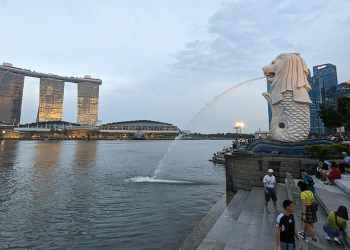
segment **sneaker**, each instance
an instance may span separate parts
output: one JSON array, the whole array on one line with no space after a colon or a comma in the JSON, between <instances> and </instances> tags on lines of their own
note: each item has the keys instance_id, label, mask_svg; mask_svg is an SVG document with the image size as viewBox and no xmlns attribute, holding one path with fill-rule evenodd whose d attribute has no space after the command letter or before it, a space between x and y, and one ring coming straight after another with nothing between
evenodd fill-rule
<instances>
[{"instance_id":1,"label":"sneaker","mask_svg":"<svg viewBox=\"0 0 350 250\"><path fill-rule=\"evenodd\" d=\"M329 183L327 182L323 183L326 185L329 185Z\"/></svg>"},{"instance_id":2,"label":"sneaker","mask_svg":"<svg viewBox=\"0 0 350 250\"><path fill-rule=\"evenodd\" d=\"M342 244L340 240L339 241L338 237L334 237L334 241L338 244L341 245Z\"/></svg>"},{"instance_id":3,"label":"sneaker","mask_svg":"<svg viewBox=\"0 0 350 250\"><path fill-rule=\"evenodd\" d=\"M326 234L325 239L329 241L330 240L332 239L327 235Z\"/></svg>"},{"instance_id":4,"label":"sneaker","mask_svg":"<svg viewBox=\"0 0 350 250\"><path fill-rule=\"evenodd\" d=\"M317 242L317 238L313 239L312 240L316 242ZM308 242L312 239L308 240L310 239L306 240L306 243L310 243Z\"/></svg>"},{"instance_id":5,"label":"sneaker","mask_svg":"<svg viewBox=\"0 0 350 250\"><path fill-rule=\"evenodd\" d=\"M279 214L281 213L277 210L275 210L274 212L275 214Z\"/></svg>"},{"instance_id":6,"label":"sneaker","mask_svg":"<svg viewBox=\"0 0 350 250\"><path fill-rule=\"evenodd\" d=\"M298 233L299 237L302 237L300 238L305 239L305 232L301 231L299 232Z\"/></svg>"},{"instance_id":7,"label":"sneaker","mask_svg":"<svg viewBox=\"0 0 350 250\"><path fill-rule=\"evenodd\" d=\"M269 210L266 210L266 214L270 214Z\"/></svg>"}]
</instances>

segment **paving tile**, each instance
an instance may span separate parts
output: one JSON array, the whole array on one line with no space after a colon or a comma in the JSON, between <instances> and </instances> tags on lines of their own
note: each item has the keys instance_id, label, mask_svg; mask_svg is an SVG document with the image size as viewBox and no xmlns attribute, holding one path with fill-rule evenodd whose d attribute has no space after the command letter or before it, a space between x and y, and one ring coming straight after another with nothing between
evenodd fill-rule
<instances>
[{"instance_id":1,"label":"paving tile","mask_svg":"<svg viewBox=\"0 0 350 250\"><path fill-rule=\"evenodd\" d=\"M232 231L228 230L224 230L221 235L218 241L218 242L223 243L225 243L226 244L230 238L230 237L232 233Z\"/></svg>"},{"instance_id":2,"label":"paving tile","mask_svg":"<svg viewBox=\"0 0 350 250\"><path fill-rule=\"evenodd\" d=\"M242 249L244 244L245 236L246 235L232 234L231 234L230 238L226 245L226 246L231 247Z\"/></svg>"},{"instance_id":3,"label":"paving tile","mask_svg":"<svg viewBox=\"0 0 350 250\"><path fill-rule=\"evenodd\" d=\"M209 233L207 235L205 239L213 240L217 241L220 237L223 232L223 229L218 229L212 228L214 229L211 229Z\"/></svg>"},{"instance_id":4,"label":"paving tile","mask_svg":"<svg viewBox=\"0 0 350 250\"><path fill-rule=\"evenodd\" d=\"M215 248L216 243L217 242L212 240L206 239L204 239L200 246L196 249L199 250L213 250L214 246Z\"/></svg>"},{"instance_id":5,"label":"paving tile","mask_svg":"<svg viewBox=\"0 0 350 250\"><path fill-rule=\"evenodd\" d=\"M259 242L259 238L254 236L247 236L245 239L244 246L243 244L243 249L245 249L254 250L258 248Z\"/></svg>"},{"instance_id":6,"label":"paving tile","mask_svg":"<svg viewBox=\"0 0 350 250\"><path fill-rule=\"evenodd\" d=\"M247 232L247 236L254 236L259 238L261 230L261 226L255 225L251 225L253 224L249 225L248 231Z\"/></svg>"},{"instance_id":7,"label":"paving tile","mask_svg":"<svg viewBox=\"0 0 350 250\"><path fill-rule=\"evenodd\" d=\"M240 235L246 235L248 230L249 226L248 224L236 223L236 224L233 230L232 231L233 234Z\"/></svg>"}]
</instances>

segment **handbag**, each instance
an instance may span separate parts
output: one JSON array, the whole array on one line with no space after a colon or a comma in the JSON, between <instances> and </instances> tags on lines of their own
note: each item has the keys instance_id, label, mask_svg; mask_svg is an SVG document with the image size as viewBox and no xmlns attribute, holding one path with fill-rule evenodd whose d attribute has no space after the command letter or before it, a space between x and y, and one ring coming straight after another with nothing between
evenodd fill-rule
<instances>
[{"instance_id":1,"label":"handbag","mask_svg":"<svg viewBox=\"0 0 350 250\"><path fill-rule=\"evenodd\" d=\"M341 227L339 225L337 221L337 217L334 211L335 217L335 221L337 225L338 226L340 231L341 231L345 230Z\"/></svg>"},{"instance_id":2,"label":"handbag","mask_svg":"<svg viewBox=\"0 0 350 250\"><path fill-rule=\"evenodd\" d=\"M310 207L310 211L314 213L318 211L318 206L319 204L313 199L311 199L310 195L309 195L305 192L310 198L310 200L313 200L311 205L308 207Z\"/></svg>"}]
</instances>

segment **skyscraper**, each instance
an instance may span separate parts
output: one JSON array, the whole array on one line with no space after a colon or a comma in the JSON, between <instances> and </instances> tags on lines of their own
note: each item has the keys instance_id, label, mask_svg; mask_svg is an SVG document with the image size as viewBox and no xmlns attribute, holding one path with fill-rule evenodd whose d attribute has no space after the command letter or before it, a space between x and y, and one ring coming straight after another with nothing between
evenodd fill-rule
<instances>
[{"instance_id":1,"label":"skyscraper","mask_svg":"<svg viewBox=\"0 0 350 250\"><path fill-rule=\"evenodd\" d=\"M336 101L333 100L335 96L334 95L334 89L335 90L337 85L338 85L337 74L336 66L332 64L328 63L329 64L325 64L314 66L313 69L313 75L322 78L323 83L324 93L323 97L325 101L324 100L325 107L332 106ZM331 87L333 90L327 92ZM327 95L328 92L328 96Z\"/></svg>"},{"instance_id":2,"label":"skyscraper","mask_svg":"<svg viewBox=\"0 0 350 250\"><path fill-rule=\"evenodd\" d=\"M96 123L98 119L98 113L99 91L99 86L100 85L92 83L82 82L78 84L78 116L77 123L78 123L84 126L94 126Z\"/></svg>"},{"instance_id":3,"label":"skyscraper","mask_svg":"<svg viewBox=\"0 0 350 250\"><path fill-rule=\"evenodd\" d=\"M15 124L19 124L20 122L22 101L23 93L24 79L24 75L10 72L6 71L0 71L0 108L1 106L0 113L0 122Z\"/></svg>"},{"instance_id":4,"label":"skyscraper","mask_svg":"<svg viewBox=\"0 0 350 250\"><path fill-rule=\"evenodd\" d=\"M56 121L61 121L62 119L63 102L64 90L64 81L62 80L47 78L40 78L40 96L39 107L38 111L37 122Z\"/></svg>"},{"instance_id":5,"label":"skyscraper","mask_svg":"<svg viewBox=\"0 0 350 250\"><path fill-rule=\"evenodd\" d=\"M324 94L323 81L319 76L315 76L310 79L308 78L310 85L313 88L309 91L310 101L311 99L312 103L310 106L310 133L313 134L322 134L325 132L323 123L318 114L318 111L320 111L320 106L324 101L324 97L323 99Z\"/></svg>"}]
</instances>

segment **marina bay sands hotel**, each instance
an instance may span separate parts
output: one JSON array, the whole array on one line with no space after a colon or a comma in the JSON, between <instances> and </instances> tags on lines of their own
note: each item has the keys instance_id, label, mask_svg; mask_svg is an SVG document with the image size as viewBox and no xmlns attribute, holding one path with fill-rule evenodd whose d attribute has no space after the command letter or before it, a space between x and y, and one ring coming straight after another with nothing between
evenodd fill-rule
<instances>
[{"instance_id":1,"label":"marina bay sands hotel","mask_svg":"<svg viewBox=\"0 0 350 250\"><path fill-rule=\"evenodd\" d=\"M83 126L91 126L95 125L98 119L99 87L103 81L99 79L94 79L87 75L83 78L62 76L51 74L46 74L14 67L9 63L3 63L0 67L0 123L19 124L20 122L24 82L25 76L31 77L40 78L40 87L39 104L36 122L62 121L62 117L64 90L65 82L70 82L77 83L78 93L78 106L77 123Z\"/></svg>"}]
</instances>

